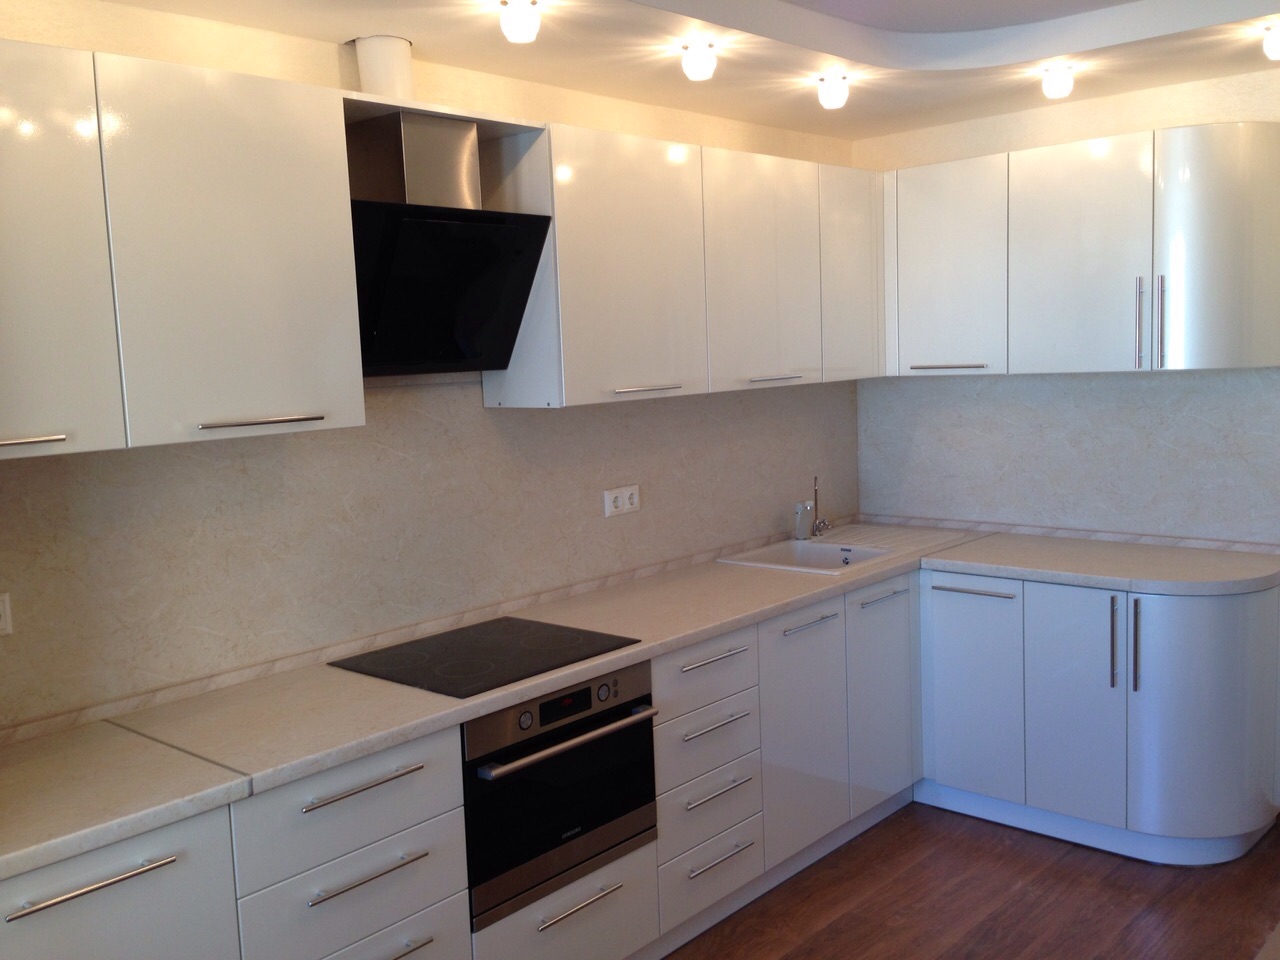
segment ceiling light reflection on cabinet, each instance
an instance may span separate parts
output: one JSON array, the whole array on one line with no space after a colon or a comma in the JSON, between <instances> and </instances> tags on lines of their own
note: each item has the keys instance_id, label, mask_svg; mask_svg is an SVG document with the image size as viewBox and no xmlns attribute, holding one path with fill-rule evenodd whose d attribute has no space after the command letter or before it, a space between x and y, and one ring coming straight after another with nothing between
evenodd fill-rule
<instances>
[{"instance_id":1,"label":"ceiling light reflection on cabinet","mask_svg":"<svg viewBox=\"0 0 1280 960\"><path fill-rule=\"evenodd\" d=\"M1074 65L1062 62L1046 65L1042 70L1042 91L1047 99L1061 99L1070 95L1074 85Z\"/></svg>"},{"instance_id":2,"label":"ceiling light reflection on cabinet","mask_svg":"<svg viewBox=\"0 0 1280 960\"><path fill-rule=\"evenodd\" d=\"M1263 50L1265 55L1272 61L1280 60L1280 28L1275 24L1270 24L1263 28Z\"/></svg>"},{"instance_id":3,"label":"ceiling light reflection on cabinet","mask_svg":"<svg viewBox=\"0 0 1280 960\"><path fill-rule=\"evenodd\" d=\"M704 37L693 37L682 45L682 70L690 81L703 81L712 78L717 65L714 41Z\"/></svg>"},{"instance_id":4,"label":"ceiling light reflection on cabinet","mask_svg":"<svg viewBox=\"0 0 1280 960\"><path fill-rule=\"evenodd\" d=\"M849 94L849 83L847 75L838 71L832 71L820 76L817 81L819 102L822 107L829 110L840 109L846 104Z\"/></svg>"},{"instance_id":5,"label":"ceiling light reflection on cabinet","mask_svg":"<svg viewBox=\"0 0 1280 960\"><path fill-rule=\"evenodd\" d=\"M537 0L501 0L502 11L500 17L500 27L508 42L520 44L533 42L537 37L540 26L540 14L537 8Z\"/></svg>"},{"instance_id":6,"label":"ceiling light reflection on cabinet","mask_svg":"<svg viewBox=\"0 0 1280 960\"><path fill-rule=\"evenodd\" d=\"M683 144L671 144L667 150L667 159L670 164L679 165L686 163L689 158L689 148Z\"/></svg>"}]
</instances>

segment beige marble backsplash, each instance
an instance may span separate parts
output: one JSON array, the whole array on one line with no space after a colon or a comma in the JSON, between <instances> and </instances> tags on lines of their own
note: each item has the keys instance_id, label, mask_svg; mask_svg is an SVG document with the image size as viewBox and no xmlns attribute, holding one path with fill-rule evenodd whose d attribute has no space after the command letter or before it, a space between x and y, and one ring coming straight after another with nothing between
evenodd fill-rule
<instances>
[{"instance_id":1,"label":"beige marble backsplash","mask_svg":"<svg viewBox=\"0 0 1280 960\"><path fill-rule=\"evenodd\" d=\"M1225 371L881 379L858 384L860 501L865 516L939 520L1007 527L1111 532L1195 540L1280 544L1280 369Z\"/></svg>"},{"instance_id":2,"label":"beige marble backsplash","mask_svg":"<svg viewBox=\"0 0 1280 960\"><path fill-rule=\"evenodd\" d=\"M368 388L366 428L0 462L0 592L11 593L15 634L0 638L0 732L89 707L113 703L184 684L194 691L212 677L259 669L273 661L662 563L790 530L790 504L807 496L815 472L823 477L824 514L843 517L857 512L856 406L852 384L795 387L558 410L485 410L477 382ZM604 520L602 490L632 482L641 484L642 511Z\"/></svg>"}]
</instances>

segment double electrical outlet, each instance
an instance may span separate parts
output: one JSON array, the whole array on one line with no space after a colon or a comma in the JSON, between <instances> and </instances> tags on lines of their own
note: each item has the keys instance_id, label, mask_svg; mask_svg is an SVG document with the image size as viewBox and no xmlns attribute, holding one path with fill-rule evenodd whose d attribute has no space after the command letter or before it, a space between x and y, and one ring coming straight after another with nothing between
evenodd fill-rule
<instances>
[{"instance_id":1,"label":"double electrical outlet","mask_svg":"<svg viewBox=\"0 0 1280 960\"><path fill-rule=\"evenodd\" d=\"M634 512L640 509L640 495L639 484L603 491L605 518L620 514Z\"/></svg>"}]
</instances>

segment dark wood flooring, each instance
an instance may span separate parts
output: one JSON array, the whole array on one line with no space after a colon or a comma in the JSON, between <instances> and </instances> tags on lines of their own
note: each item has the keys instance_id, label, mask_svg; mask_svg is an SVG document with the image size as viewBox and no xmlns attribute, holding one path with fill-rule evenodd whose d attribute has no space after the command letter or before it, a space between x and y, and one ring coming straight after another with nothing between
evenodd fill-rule
<instances>
[{"instance_id":1,"label":"dark wood flooring","mask_svg":"<svg viewBox=\"0 0 1280 960\"><path fill-rule=\"evenodd\" d=\"M913 803L671 954L669 960L921 960L973 958L1008 960L1252 960L1280 919L1280 830L1272 829L1243 859L1212 867L1165 867L1148 864Z\"/></svg>"}]
</instances>

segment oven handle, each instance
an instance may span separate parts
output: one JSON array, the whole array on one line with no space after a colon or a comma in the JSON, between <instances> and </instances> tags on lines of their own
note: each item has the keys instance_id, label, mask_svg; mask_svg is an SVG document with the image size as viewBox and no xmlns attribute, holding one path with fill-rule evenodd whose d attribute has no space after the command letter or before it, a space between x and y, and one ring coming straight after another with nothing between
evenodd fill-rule
<instances>
[{"instance_id":1,"label":"oven handle","mask_svg":"<svg viewBox=\"0 0 1280 960\"><path fill-rule=\"evenodd\" d=\"M489 781L497 780L559 755L577 747L624 729L649 720L658 714L658 708L648 707L639 710L628 717L562 742L507 764L489 764L479 768L477 772L480 778Z\"/></svg>"}]
</instances>

